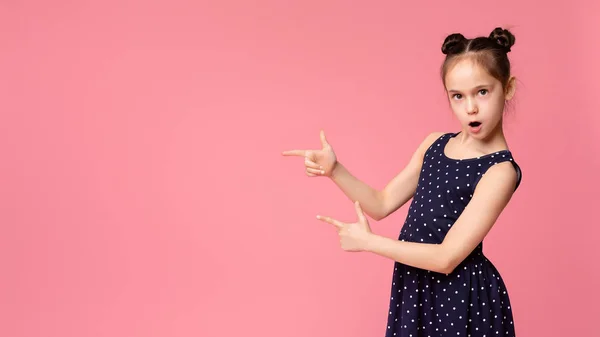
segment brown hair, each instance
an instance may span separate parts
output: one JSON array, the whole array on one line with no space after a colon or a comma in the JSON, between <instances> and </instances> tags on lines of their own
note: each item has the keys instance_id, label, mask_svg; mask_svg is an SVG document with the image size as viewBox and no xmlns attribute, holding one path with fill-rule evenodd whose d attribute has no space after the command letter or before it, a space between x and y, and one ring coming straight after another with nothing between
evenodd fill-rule
<instances>
[{"instance_id":1,"label":"brown hair","mask_svg":"<svg viewBox=\"0 0 600 337\"><path fill-rule=\"evenodd\" d=\"M511 49L515 42L515 36L507 30L498 27L491 32L488 37L477 37L469 40L459 33L454 33L447 36L441 48L446 57L441 68L441 76L445 86L445 77L449 69L458 61L466 57L469 57L482 67L492 76L500 81L505 89L511 76L510 67L510 63L507 54Z\"/></svg>"}]
</instances>

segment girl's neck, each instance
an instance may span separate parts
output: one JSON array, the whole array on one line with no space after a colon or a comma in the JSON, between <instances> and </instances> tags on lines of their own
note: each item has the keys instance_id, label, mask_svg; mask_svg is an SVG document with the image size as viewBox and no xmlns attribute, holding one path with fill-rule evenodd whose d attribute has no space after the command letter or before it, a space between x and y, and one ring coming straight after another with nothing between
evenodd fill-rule
<instances>
[{"instance_id":1,"label":"girl's neck","mask_svg":"<svg viewBox=\"0 0 600 337\"><path fill-rule=\"evenodd\" d=\"M476 138L470 135L467 130L462 130L456 137L456 142L462 146L466 146L475 150L482 153L489 153L508 149L508 145L504 134L502 126L502 122L500 122L496 128L489 134L485 138L481 139Z\"/></svg>"}]
</instances>

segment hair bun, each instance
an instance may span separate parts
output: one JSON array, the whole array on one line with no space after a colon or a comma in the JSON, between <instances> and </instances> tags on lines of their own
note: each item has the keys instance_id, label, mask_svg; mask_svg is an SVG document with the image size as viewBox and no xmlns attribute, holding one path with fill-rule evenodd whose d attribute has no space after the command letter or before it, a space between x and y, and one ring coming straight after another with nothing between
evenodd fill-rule
<instances>
[{"instance_id":1,"label":"hair bun","mask_svg":"<svg viewBox=\"0 0 600 337\"><path fill-rule=\"evenodd\" d=\"M452 53L452 52L456 46L465 41L466 39L462 34L458 33L454 33L447 36L443 43L441 49L444 54L448 54Z\"/></svg>"},{"instance_id":2,"label":"hair bun","mask_svg":"<svg viewBox=\"0 0 600 337\"><path fill-rule=\"evenodd\" d=\"M489 38L499 45L504 48L506 52L511 52L511 47L515 44L515 39L514 35L507 30L497 27L490 33Z\"/></svg>"}]
</instances>

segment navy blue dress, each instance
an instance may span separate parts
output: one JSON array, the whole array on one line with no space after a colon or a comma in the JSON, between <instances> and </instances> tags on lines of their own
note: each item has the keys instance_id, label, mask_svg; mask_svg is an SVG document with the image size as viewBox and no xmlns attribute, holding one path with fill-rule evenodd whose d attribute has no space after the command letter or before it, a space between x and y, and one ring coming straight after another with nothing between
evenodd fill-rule
<instances>
[{"instance_id":1,"label":"navy blue dress","mask_svg":"<svg viewBox=\"0 0 600 337\"><path fill-rule=\"evenodd\" d=\"M498 271L482 252L482 242L466 259L448 275L409 266L396 262L394 268L386 333L386 337L438 337L442 336L479 337L515 337L515 331L511 306L505 285ZM518 186L521 180L521 170L514 160L510 151L505 150L475 158L458 160L447 157L444 152L445 146L450 138L455 137L459 133L447 133L438 138L426 151L418 186L399 236L399 240L422 243L441 243L447 233L472 198L477 183L490 167L500 162L511 161L518 174Z\"/></svg>"}]
</instances>

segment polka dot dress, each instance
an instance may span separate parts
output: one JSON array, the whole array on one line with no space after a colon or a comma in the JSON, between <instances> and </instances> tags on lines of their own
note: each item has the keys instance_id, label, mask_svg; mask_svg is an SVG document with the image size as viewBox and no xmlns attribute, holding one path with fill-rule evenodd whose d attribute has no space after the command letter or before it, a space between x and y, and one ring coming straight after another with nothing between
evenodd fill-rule
<instances>
[{"instance_id":1,"label":"polka dot dress","mask_svg":"<svg viewBox=\"0 0 600 337\"><path fill-rule=\"evenodd\" d=\"M476 248L452 273L448 275L412 267L396 262L394 266L389 313L385 337L436 337L445 336L484 337L515 337L515 331L511 306L506 288L500 275L494 266L484 255L482 251L483 244L481 242ZM518 174L518 182L521 182L521 171L508 150L493 153L476 158L458 160L447 157L444 152L445 146L450 138L455 137L459 133L447 133L438 138L426 152L418 186L399 237L403 241L439 244L472 198L476 184L490 167L501 162L511 161Z\"/></svg>"}]
</instances>

